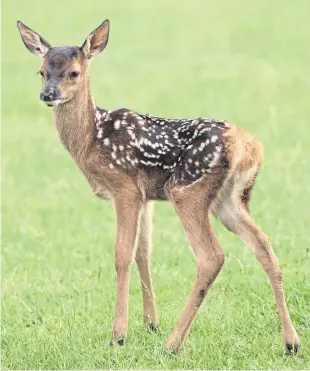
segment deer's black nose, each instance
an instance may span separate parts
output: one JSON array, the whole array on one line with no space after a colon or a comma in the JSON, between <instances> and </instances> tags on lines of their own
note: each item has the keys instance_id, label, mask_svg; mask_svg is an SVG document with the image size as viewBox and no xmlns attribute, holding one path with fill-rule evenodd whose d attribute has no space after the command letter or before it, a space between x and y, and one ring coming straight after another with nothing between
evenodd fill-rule
<instances>
[{"instance_id":1,"label":"deer's black nose","mask_svg":"<svg viewBox=\"0 0 310 371\"><path fill-rule=\"evenodd\" d=\"M49 90L47 91L43 90L40 95L40 99L45 102L49 102L54 100L57 99L56 95L56 91L52 89L53 90Z\"/></svg>"}]
</instances>

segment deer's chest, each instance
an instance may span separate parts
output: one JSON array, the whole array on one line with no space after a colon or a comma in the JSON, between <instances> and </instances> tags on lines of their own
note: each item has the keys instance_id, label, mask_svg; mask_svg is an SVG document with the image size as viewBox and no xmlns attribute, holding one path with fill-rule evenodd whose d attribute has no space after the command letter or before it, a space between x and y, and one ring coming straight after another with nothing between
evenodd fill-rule
<instances>
[{"instance_id":1,"label":"deer's chest","mask_svg":"<svg viewBox=\"0 0 310 371\"><path fill-rule=\"evenodd\" d=\"M97 182L92 181L94 182L90 183L91 188L94 195L102 199L107 200L112 200L112 195L107 186L104 184Z\"/></svg>"},{"instance_id":2,"label":"deer's chest","mask_svg":"<svg viewBox=\"0 0 310 371\"><path fill-rule=\"evenodd\" d=\"M106 165L106 161L99 151L96 150L96 148L91 149L86 156L82 162L77 161L78 165L84 174L89 184L94 195L102 199L108 200L112 200L111 186L108 175L109 172Z\"/></svg>"}]
</instances>

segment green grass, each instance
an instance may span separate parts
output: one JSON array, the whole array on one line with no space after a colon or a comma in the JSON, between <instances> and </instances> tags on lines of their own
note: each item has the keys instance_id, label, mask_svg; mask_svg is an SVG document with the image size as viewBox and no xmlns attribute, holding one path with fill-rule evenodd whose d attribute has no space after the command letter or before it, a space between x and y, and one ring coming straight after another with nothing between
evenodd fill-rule
<instances>
[{"instance_id":1,"label":"green grass","mask_svg":"<svg viewBox=\"0 0 310 371\"><path fill-rule=\"evenodd\" d=\"M3 5L2 158L3 191L2 196L3 227L2 240L2 369L307 369L310 365L310 254L309 250L310 156L309 102L310 92L310 1L260 0L252 3L246 0L141 1L28 1L6 0ZM22 44L16 26L18 18L38 31L53 44L81 44L89 32L107 17L111 22L111 37L107 50L91 64L92 89L97 105L111 109L128 107L142 113L174 117L192 117L207 116L228 119L256 134L264 144L266 159L255 189L252 202L253 215L264 231L269 235L284 272L284 285L289 308L301 340L301 354L295 357L284 357L279 323L268 280L249 249L214 220L212 224L226 253L225 265L195 321L183 351L177 356L167 354L162 344L174 327L189 294L195 275L195 263L180 224L169 203L156 204L152 267L162 335L149 334L142 328L142 301L137 267L133 265L130 292L130 324L128 341L125 347L109 347L115 301L114 247L115 219L111 204L94 198L86 181L60 143L52 123L51 112L39 102L40 78L34 74L39 70L40 60L31 55Z\"/></svg>"}]
</instances>

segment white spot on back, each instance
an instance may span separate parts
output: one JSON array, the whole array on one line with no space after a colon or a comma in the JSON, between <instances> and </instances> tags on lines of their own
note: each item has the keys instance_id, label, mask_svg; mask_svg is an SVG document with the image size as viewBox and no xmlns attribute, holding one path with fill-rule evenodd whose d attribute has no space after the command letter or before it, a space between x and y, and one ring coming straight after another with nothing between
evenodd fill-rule
<instances>
[{"instance_id":1,"label":"white spot on back","mask_svg":"<svg viewBox=\"0 0 310 371\"><path fill-rule=\"evenodd\" d=\"M114 127L116 131L117 130L120 128L120 124L121 124L120 120L116 120L114 123Z\"/></svg>"},{"instance_id":2,"label":"white spot on back","mask_svg":"<svg viewBox=\"0 0 310 371\"><path fill-rule=\"evenodd\" d=\"M97 138L101 139L103 135L103 130L104 129L100 128L97 135Z\"/></svg>"}]
</instances>

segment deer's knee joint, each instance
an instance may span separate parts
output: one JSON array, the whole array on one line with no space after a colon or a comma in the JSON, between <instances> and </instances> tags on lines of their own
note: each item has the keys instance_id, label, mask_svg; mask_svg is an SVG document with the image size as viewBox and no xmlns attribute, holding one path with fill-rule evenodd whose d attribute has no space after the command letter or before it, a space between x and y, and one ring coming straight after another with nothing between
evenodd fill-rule
<instances>
[{"instance_id":1,"label":"deer's knee joint","mask_svg":"<svg viewBox=\"0 0 310 371\"><path fill-rule=\"evenodd\" d=\"M128 257L124 256L122 256L115 259L115 266L116 272L121 272L126 271L131 268L130 267L132 263L132 259Z\"/></svg>"},{"instance_id":2,"label":"deer's knee joint","mask_svg":"<svg viewBox=\"0 0 310 371\"><path fill-rule=\"evenodd\" d=\"M130 265L132 264L128 263L119 262L115 264L115 268L117 273L124 272L128 271L130 269Z\"/></svg>"},{"instance_id":3,"label":"deer's knee joint","mask_svg":"<svg viewBox=\"0 0 310 371\"><path fill-rule=\"evenodd\" d=\"M200 257L198 263L198 275L204 280L206 280L207 285L210 285L214 280L220 271L222 267L224 264L224 252L220 249L212 258L210 257Z\"/></svg>"}]
</instances>

